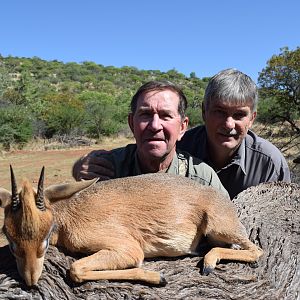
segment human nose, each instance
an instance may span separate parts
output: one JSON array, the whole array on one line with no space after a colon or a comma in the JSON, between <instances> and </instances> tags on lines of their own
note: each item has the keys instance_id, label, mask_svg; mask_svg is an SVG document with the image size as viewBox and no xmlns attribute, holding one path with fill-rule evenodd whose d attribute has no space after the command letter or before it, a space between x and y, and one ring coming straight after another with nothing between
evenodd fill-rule
<instances>
[{"instance_id":1,"label":"human nose","mask_svg":"<svg viewBox=\"0 0 300 300\"><path fill-rule=\"evenodd\" d=\"M225 122L225 126L230 129L236 128L235 127L235 122L232 116L227 116Z\"/></svg>"},{"instance_id":2,"label":"human nose","mask_svg":"<svg viewBox=\"0 0 300 300\"><path fill-rule=\"evenodd\" d=\"M160 129L161 127L161 121L158 114L154 114L149 122L148 126L151 130L156 131Z\"/></svg>"}]
</instances>

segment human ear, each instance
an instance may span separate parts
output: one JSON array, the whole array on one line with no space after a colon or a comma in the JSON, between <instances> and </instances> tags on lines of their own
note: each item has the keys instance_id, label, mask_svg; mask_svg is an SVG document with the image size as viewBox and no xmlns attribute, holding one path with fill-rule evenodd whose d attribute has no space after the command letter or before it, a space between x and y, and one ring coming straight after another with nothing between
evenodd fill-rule
<instances>
[{"instance_id":1,"label":"human ear","mask_svg":"<svg viewBox=\"0 0 300 300\"><path fill-rule=\"evenodd\" d=\"M128 124L132 132L133 134L134 132L133 117L133 113L129 113L128 116Z\"/></svg>"},{"instance_id":2,"label":"human ear","mask_svg":"<svg viewBox=\"0 0 300 300\"><path fill-rule=\"evenodd\" d=\"M257 112L256 111L252 113L251 118L249 124L249 128L251 128L257 115Z\"/></svg>"},{"instance_id":3,"label":"human ear","mask_svg":"<svg viewBox=\"0 0 300 300\"><path fill-rule=\"evenodd\" d=\"M186 131L188 127L188 123L189 121L188 117L184 117L184 118L181 123L180 128L180 132L177 140L180 141Z\"/></svg>"},{"instance_id":4,"label":"human ear","mask_svg":"<svg viewBox=\"0 0 300 300\"><path fill-rule=\"evenodd\" d=\"M205 123L205 106L203 102L202 104L202 118Z\"/></svg>"}]
</instances>

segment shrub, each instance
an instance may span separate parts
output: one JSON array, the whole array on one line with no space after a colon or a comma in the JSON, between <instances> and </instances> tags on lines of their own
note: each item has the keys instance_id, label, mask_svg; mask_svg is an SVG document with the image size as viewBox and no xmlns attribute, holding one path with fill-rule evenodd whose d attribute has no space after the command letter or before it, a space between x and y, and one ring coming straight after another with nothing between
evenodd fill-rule
<instances>
[{"instance_id":1,"label":"shrub","mask_svg":"<svg viewBox=\"0 0 300 300\"><path fill-rule=\"evenodd\" d=\"M25 107L12 105L4 108L0 108L0 142L6 150L9 150L13 144L19 144L20 147L24 146L32 137L33 133L32 119L31 116Z\"/></svg>"}]
</instances>

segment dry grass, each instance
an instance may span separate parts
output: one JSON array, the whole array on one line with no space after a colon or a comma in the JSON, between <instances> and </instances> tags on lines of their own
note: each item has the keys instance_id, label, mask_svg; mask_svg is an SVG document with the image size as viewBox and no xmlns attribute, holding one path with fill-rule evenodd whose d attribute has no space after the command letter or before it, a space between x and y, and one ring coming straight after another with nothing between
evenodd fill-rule
<instances>
[{"instance_id":1,"label":"dry grass","mask_svg":"<svg viewBox=\"0 0 300 300\"><path fill-rule=\"evenodd\" d=\"M258 123L255 123L253 130L260 136L266 139L278 147L281 151L285 157L288 163L289 167L291 171L292 182L300 183L300 165L293 162L295 158L300 156L300 136L291 131L289 125L284 123L278 125L278 123L274 124L263 125Z\"/></svg>"}]
</instances>

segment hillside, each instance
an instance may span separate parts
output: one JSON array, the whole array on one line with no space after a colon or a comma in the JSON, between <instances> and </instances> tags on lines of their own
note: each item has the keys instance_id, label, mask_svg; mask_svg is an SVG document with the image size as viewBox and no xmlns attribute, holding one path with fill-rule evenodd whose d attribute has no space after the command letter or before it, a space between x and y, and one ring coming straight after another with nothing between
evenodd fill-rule
<instances>
[{"instance_id":1,"label":"hillside","mask_svg":"<svg viewBox=\"0 0 300 300\"><path fill-rule=\"evenodd\" d=\"M208 79L199 79L192 72L190 78L174 70L163 72L156 70L138 70L137 68L125 66L121 68L99 65L92 62L72 63L65 63L57 61L46 61L36 57L31 58L7 57L0 56L0 108L2 112L0 119L0 133L6 133L0 139L5 148L9 148L13 143L24 144L33 137L43 137L50 138L56 135L73 135L78 136L83 135L96 138L121 132L127 127L127 115L131 98L139 86L150 80L169 80L182 87L188 99L190 121L192 125L200 122L200 109L205 87Z\"/></svg>"}]
</instances>

